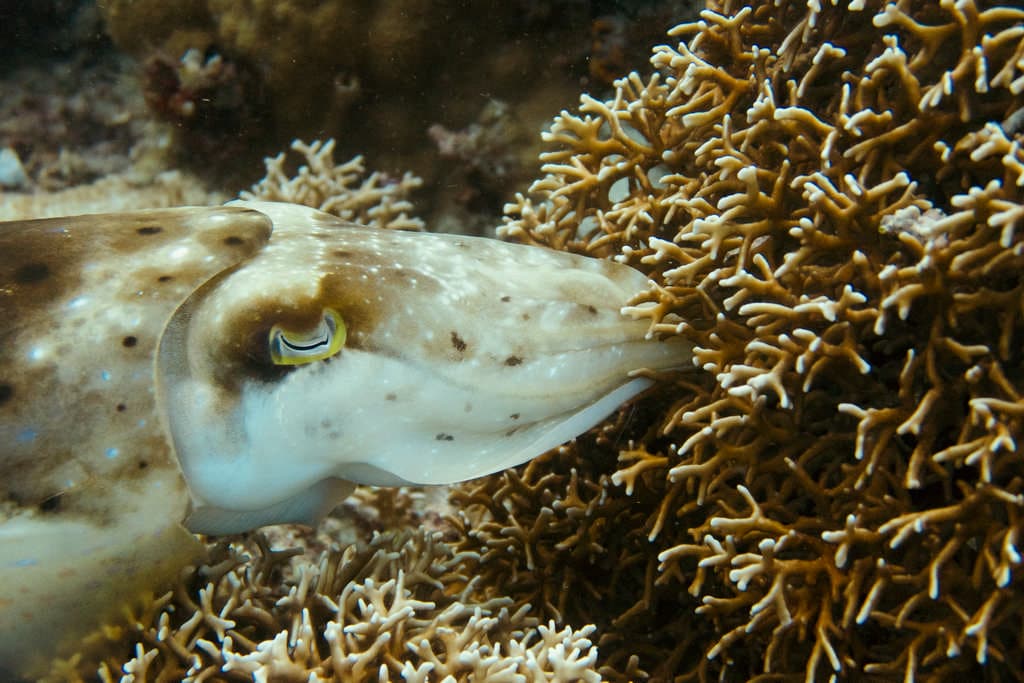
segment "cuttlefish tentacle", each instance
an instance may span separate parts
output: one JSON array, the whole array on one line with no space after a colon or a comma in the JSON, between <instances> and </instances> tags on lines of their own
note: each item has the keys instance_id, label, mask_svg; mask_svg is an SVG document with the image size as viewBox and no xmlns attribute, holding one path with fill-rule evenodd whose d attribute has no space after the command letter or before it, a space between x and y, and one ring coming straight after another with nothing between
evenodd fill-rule
<instances>
[{"instance_id":1,"label":"cuttlefish tentacle","mask_svg":"<svg viewBox=\"0 0 1024 683\"><path fill-rule=\"evenodd\" d=\"M225 534L285 520L313 523L358 484L450 484L514 466L585 431L650 383L629 372L688 364L689 348L645 339L646 325L623 317L619 308L647 285L644 276L625 266L549 250L468 237L382 231L355 226L303 206L252 202L211 209L196 208L21 222L0 227L0 438L0 661L14 661L59 624L72 638L122 600L121 587L154 585L145 574L167 574L189 560L197 545L188 531Z\"/></svg>"}]
</instances>

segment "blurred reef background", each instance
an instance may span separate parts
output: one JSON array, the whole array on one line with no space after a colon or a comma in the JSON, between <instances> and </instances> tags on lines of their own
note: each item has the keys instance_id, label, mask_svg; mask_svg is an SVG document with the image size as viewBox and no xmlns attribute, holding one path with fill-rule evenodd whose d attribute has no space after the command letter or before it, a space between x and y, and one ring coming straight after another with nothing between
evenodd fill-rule
<instances>
[{"instance_id":1,"label":"blurred reef background","mask_svg":"<svg viewBox=\"0 0 1024 683\"><path fill-rule=\"evenodd\" d=\"M1024 15L1020 4L967 0L710 0L706 5L649 2L459 3L228 0L69 2L0 5L4 52L0 125L0 213L17 217L225 200L239 193L311 204L380 227L481 233L630 263L652 279L626 311L651 322L651 334L686 338L694 347L692 369L664 374L647 394L580 439L516 469L440 491L362 489L315 533L288 526L210 543L208 561L54 667L53 680L782 681L1024 680L1024 468L1018 447L1024 431Z\"/></svg>"},{"instance_id":2,"label":"blurred reef background","mask_svg":"<svg viewBox=\"0 0 1024 683\"><path fill-rule=\"evenodd\" d=\"M294 139L336 139L340 158L363 155L373 168L399 177L408 171L425 180L416 204L436 229L461 232L494 230L504 202L538 172L539 130L560 109L573 104L581 90L609 93L615 78L645 64L650 46L680 17L695 16L694 1L478 2L356 1L116 0L89 2L47 0L29 5L7 1L0 4L3 99L0 114L0 142L25 170L0 174L0 186L11 191L54 191L116 176L136 189L157 183L156 193L178 191L173 201L200 201L203 192L234 194L261 177L261 158L279 153Z\"/></svg>"}]
</instances>

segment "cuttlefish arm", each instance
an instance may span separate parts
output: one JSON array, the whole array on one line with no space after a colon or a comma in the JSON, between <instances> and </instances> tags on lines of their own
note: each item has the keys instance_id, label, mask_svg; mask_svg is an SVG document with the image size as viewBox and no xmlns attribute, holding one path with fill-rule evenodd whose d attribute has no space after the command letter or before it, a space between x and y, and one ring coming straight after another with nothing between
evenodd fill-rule
<instances>
[{"instance_id":1,"label":"cuttlefish arm","mask_svg":"<svg viewBox=\"0 0 1024 683\"><path fill-rule=\"evenodd\" d=\"M26 661L26 653L53 650L55 632L73 638L142 588L154 585L190 559L198 544L188 532L229 533L277 522L315 522L357 484L451 484L524 462L588 429L649 383L631 372L689 364L689 348L645 339L646 324L624 318L619 309L647 284L644 276L628 267L559 252L478 238L369 230L302 206L254 202L213 209L194 208L21 222L0 227L0 444L0 662Z\"/></svg>"}]
</instances>

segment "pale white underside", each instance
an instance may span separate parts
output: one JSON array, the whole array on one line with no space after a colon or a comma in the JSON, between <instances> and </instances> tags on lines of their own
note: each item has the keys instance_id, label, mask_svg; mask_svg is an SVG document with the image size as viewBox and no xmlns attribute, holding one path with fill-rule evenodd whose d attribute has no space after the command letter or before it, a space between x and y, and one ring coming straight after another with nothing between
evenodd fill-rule
<instances>
[{"instance_id":1,"label":"pale white underside","mask_svg":"<svg viewBox=\"0 0 1024 683\"><path fill-rule=\"evenodd\" d=\"M447 484L477 477L515 466L586 431L651 383L642 377L626 381L610 372L601 378L600 367L615 367L601 356L622 354L622 347L573 351L572 363L550 358L551 387L573 384L572 374L584 370L591 375L582 392L552 392L545 396L518 394L514 381L485 387L462 384L416 362L352 350L327 363L299 368L280 383L248 386L237 409L228 417L216 412L216 391L193 380L175 385L170 425L192 493L195 512L188 527L207 533L224 533L270 521L312 522L339 502L349 491L343 486L320 483L335 478L372 485ZM586 402L592 391L597 400ZM214 507L218 515L203 511Z\"/></svg>"}]
</instances>

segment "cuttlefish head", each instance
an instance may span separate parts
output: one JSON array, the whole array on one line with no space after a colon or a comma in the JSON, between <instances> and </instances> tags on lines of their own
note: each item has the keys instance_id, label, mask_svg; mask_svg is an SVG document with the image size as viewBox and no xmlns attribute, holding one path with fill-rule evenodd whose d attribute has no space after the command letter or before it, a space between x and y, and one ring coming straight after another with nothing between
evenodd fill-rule
<instances>
[{"instance_id":1,"label":"cuttlefish head","mask_svg":"<svg viewBox=\"0 0 1024 683\"><path fill-rule=\"evenodd\" d=\"M444 484L472 478L519 464L583 432L649 383L632 371L689 364L689 348L645 339L646 324L624 318L619 310L647 281L628 267L558 252L476 238L381 231L355 226L303 206L243 202L236 206L133 212L0 224L0 552L0 678L41 675L54 651L73 652L78 638L133 599L166 584L202 549L190 531L223 534L281 521L315 522L356 484Z\"/></svg>"},{"instance_id":2,"label":"cuttlefish head","mask_svg":"<svg viewBox=\"0 0 1024 683\"><path fill-rule=\"evenodd\" d=\"M628 267L565 253L472 237L373 230L347 224L331 216L297 205L243 203L269 217L274 227L271 242L253 258L202 285L176 312L163 335L157 361L158 396L193 501L187 527L205 533L225 533L279 521L313 521L349 490L345 482L385 485L454 483L518 465L590 428L650 382L630 374L641 368L658 369L687 363L689 349L646 339L646 324L624 318L619 309L646 284L645 277Z\"/></svg>"}]
</instances>

